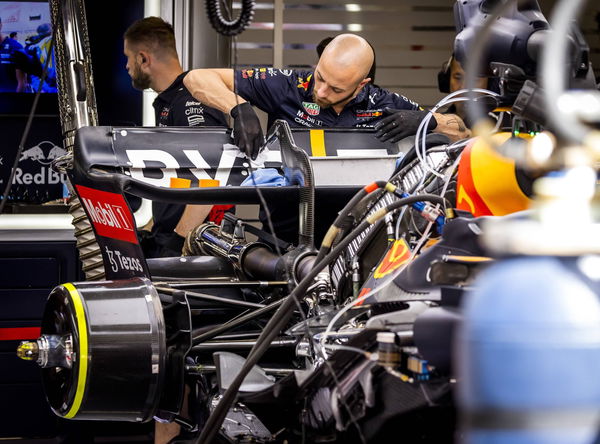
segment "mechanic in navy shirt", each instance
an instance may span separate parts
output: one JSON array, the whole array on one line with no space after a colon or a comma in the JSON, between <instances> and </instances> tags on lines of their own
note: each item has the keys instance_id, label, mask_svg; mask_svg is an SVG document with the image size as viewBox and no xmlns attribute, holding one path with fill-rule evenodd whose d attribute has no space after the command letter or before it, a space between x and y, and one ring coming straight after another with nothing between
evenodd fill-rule
<instances>
[{"instance_id":1,"label":"mechanic in navy shirt","mask_svg":"<svg viewBox=\"0 0 600 444\"><path fill-rule=\"evenodd\" d=\"M313 128L342 127L374 127L379 131L375 134L383 140L395 140L415 134L420 123L427 114L419 105L407 98L370 84L369 74L374 61L374 51L367 41L361 37L350 34L341 34L326 45L314 71L302 71L267 68L244 69L236 72L230 69L201 69L192 71L184 78L184 83L193 96L234 117L234 143L251 158L256 158L264 139L259 120L250 104L268 113L269 126L277 119L283 119L291 125ZM297 211L282 202L270 209L277 236L289 242L297 241ZM427 129L446 134L454 141L468 137L470 133L459 117L435 113Z\"/></svg>"},{"instance_id":2,"label":"mechanic in navy shirt","mask_svg":"<svg viewBox=\"0 0 600 444\"><path fill-rule=\"evenodd\" d=\"M176 49L173 27L159 17L148 17L137 21L129 27L124 36L124 52L127 57L127 70L132 79L132 83L135 88L142 90L150 88L159 93L153 104L157 126L227 126L226 118L223 113L202 103L193 97L183 84L183 79L186 75L180 64ZM184 238L188 232L206 219L214 220L218 219L217 209L209 205L187 205L159 202L152 202L153 224L149 234L142 235L142 246L147 257L180 256Z\"/></svg>"},{"instance_id":3,"label":"mechanic in navy shirt","mask_svg":"<svg viewBox=\"0 0 600 444\"><path fill-rule=\"evenodd\" d=\"M342 34L333 39L325 48L314 71L302 71L261 68L246 69L235 72L230 69L200 69L190 71L183 82L194 97L234 117L234 141L242 151L254 159L263 143L263 136L259 121L250 104L268 113L270 125L275 119L285 119L291 126L320 127L374 127L379 130L376 135L384 140L392 138L397 139L415 134L420 122L427 113L414 102L407 98L370 84L367 76L374 60L373 50L364 38L350 34ZM467 138L471 134L458 116L435 113L428 130L445 134L453 141ZM234 94L234 85L238 95Z\"/></svg>"}]
</instances>

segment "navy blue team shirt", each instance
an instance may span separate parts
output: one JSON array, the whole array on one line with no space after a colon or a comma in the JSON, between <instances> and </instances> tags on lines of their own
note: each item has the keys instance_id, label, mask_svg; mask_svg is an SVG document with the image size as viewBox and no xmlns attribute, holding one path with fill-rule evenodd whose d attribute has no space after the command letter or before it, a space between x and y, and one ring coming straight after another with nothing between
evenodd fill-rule
<instances>
[{"instance_id":1,"label":"navy blue team shirt","mask_svg":"<svg viewBox=\"0 0 600 444\"><path fill-rule=\"evenodd\" d=\"M201 103L191 95L183 83L183 78L189 73L186 71L179 75L171 85L157 96L153 103L155 111L156 125L161 127L168 126L222 126L227 127L227 121L225 116L221 111L205 105Z\"/></svg>"},{"instance_id":2,"label":"navy blue team shirt","mask_svg":"<svg viewBox=\"0 0 600 444\"><path fill-rule=\"evenodd\" d=\"M313 71L279 69L260 67L239 70L235 72L235 83L238 94L253 105L269 114L269 128L276 119L282 119L288 122L291 126L317 128L337 127L370 128L382 117L384 108L389 107L397 109L416 110L421 109L419 105L405 97L378 87L370 83L364 86L357 96L348 103L339 115L332 108L322 109L313 100L314 76Z\"/></svg>"}]
</instances>

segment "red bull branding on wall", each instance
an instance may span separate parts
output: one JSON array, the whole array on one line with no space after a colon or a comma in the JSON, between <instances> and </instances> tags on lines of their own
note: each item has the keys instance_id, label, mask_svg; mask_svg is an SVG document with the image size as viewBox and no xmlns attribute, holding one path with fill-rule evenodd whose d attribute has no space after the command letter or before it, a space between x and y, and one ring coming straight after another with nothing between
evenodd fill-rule
<instances>
[{"instance_id":1,"label":"red bull branding on wall","mask_svg":"<svg viewBox=\"0 0 600 444\"><path fill-rule=\"evenodd\" d=\"M10 193L8 199L13 203L36 204L43 203L59 199L64 197L64 185L67 180L66 174L56 171L52 166L53 162L67 154L67 151L60 146L60 142L54 143L50 137L30 142L17 158L18 164L15 170ZM4 144L0 149L0 186L4 186L10 175L11 167L14 161L14 154L17 150L19 134L10 131L3 140ZM46 126L40 126L40 133L48 132ZM17 130L16 126L10 130Z\"/></svg>"},{"instance_id":2,"label":"red bull branding on wall","mask_svg":"<svg viewBox=\"0 0 600 444\"><path fill-rule=\"evenodd\" d=\"M50 141L43 141L23 151L19 159L19 163L29 161L40 165L39 169L25 168L25 164L20 166L16 169L14 178L13 185L29 185L33 184L40 185L53 185L66 182L66 178L65 174L54 171L51 166L52 162L58 158L67 154L66 150Z\"/></svg>"}]
</instances>

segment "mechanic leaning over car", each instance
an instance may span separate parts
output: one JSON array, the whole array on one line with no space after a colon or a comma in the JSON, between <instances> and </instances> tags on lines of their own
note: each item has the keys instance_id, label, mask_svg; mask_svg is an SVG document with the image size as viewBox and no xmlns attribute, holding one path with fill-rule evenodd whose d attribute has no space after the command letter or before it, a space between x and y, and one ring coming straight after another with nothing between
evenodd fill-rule
<instances>
[{"instance_id":1,"label":"mechanic leaning over car","mask_svg":"<svg viewBox=\"0 0 600 444\"><path fill-rule=\"evenodd\" d=\"M124 34L124 52L127 59L126 67L135 88L142 90L150 88L159 93L153 103L157 126L214 126L227 127L227 120L223 113L196 100L183 85L183 79L187 74L182 68L178 58L172 25L157 17L147 17L132 24ZM180 256L185 236L193 228L206 219L219 223L225 206L195 205L187 205L159 202L152 202L153 223L149 232L144 230L140 233L141 243L146 257Z\"/></svg>"},{"instance_id":2,"label":"mechanic leaning over car","mask_svg":"<svg viewBox=\"0 0 600 444\"><path fill-rule=\"evenodd\" d=\"M230 69L198 69L190 71L184 79L184 84L195 98L234 117L234 143L254 160L264 140L259 120L251 104L268 113L269 125L276 119L284 119L292 126L301 126L314 128L341 127L359 128L372 127L379 121L377 136L383 140L393 139L397 140L415 134L420 123L427 112L407 98L370 84L367 76L374 59L373 50L364 38L351 34L343 34L334 38L325 48L314 71L284 70L269 68L243 69L235 72ZM458 116L434 113L427 130L446 134L453 141L468 137L470 133ZM234 94L234 83L238 95Z\"/></svg>"},{"instance_id":3,"label":"mechanic leaning over car","mask_svg":"<svg viewBox=\"0 0 600 444\"><path fill-rule=\"evenodd\" d=\"M190 71L183 82L195 98L233 116L234 144L254 160L264 142L264 138L259 120L251 104L268 113L268 125L281 118L294 127L325 128L376 128L376 137L393 142L416 133L420 123L427 114L419 105L407 98L371 84L368 75L374 63L374 51L366 40L353 34L341 34L326 45L314 71L291 70L268 68L254 68L235 71L231 69L199 69ZM297 242L297 229L298 211L289 203L281 202L269 207L277 237L287 242ZM459 140L470 136L470 132L458 116L434 113L435 119L431 119L428 130L445 134L453 140ZM261 210L261 220L266 220Z\"/></svg>"}]
</instances>

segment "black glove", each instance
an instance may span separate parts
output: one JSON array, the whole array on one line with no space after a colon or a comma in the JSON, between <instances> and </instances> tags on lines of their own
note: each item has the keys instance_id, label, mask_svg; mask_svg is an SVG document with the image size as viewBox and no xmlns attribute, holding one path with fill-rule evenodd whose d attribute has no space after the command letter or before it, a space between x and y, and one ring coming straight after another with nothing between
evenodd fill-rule
<instances>
[{"instance_id":1,"label":"black glove","mask_svg":"<svg viewBox=\"0 0 600 444\"><path fill-rule=\"evenodd\" d=\"M428 111L408 110L399 110L386 107L383 112L388 115L379 121L374 127L377 131L374 135L382 141L389 141L394 143L408 136L415 135L421 122L429 113ZM431 131L437 127L436 117L432 117L427 127L427 131Z\"/></svg>"},{"instance_id":2,"label":"black glove","mask_svg":"<svg viewBox=\"0 0 600 444\"><path fill-rule=\"evenodd\" d=\"M234 119L233 130L234 144L251 159L255 160L261 148L264 144L264 137L259 119L249 102L245 102L237 105L231 109L230 114Z\"/></svg>"}]
</instances>

